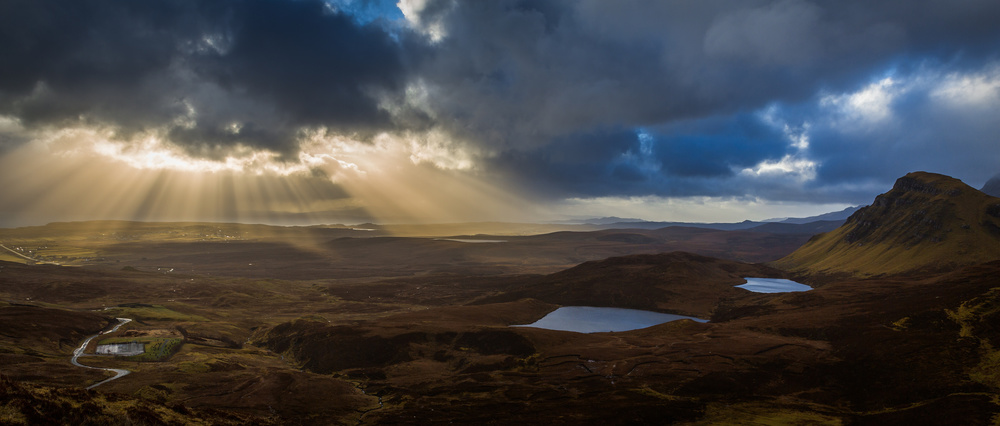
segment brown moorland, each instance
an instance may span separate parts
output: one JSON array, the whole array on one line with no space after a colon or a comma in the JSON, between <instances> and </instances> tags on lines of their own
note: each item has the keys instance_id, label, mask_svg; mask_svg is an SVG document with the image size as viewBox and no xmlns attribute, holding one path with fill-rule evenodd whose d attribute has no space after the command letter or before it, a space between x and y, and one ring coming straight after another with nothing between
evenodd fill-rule
<instances>
[{"instance_id":1,"label":"brown moorland","mask_svg":"<svg viewBox=\"0 0 1000 426\"><path fill-rule=\"evenodd\" d=\"M772 261L786 255L809 236L677 228L560 233L519 237L471 236L504 243L470 243L422 238L326 238L298 228L257 237L213 224L177 224L221 230L218 235L171 235L171 225L150 224L145 237L123 240L102 238L99 225L85 230L39 228L4 234L23 248L75 247L98 256L78 267L0 262L0 395L0 422L13 424L126 422L152 424L356 424L360 423L613 424L995 424L1000 418L1000 333L1000 260L976 258L959 264L930 238L911 239L895 260L921 266L924 253L944 253L933 269L920 267L874 276L816 273L807 268L791 272L751 262ZM561 306L572 304L640 308L712 319L708 323L680 320L638 330L590 334L523 327ZM72 366L68 358L84 338L105 329L117 316L134 319L106 337L167 335L184 339L176 353L153 363L93 355L93 343L80 361L86 365L129 369L132 374L84 391L110 374ZM893 204L886 216L963 217L967 204L913 202ZM796 279L816 288L809 292L765 294L732 288L749 276ZM905 238L886 231L875 244ZM895 199L918 197L903 191Z\"/></svg>"}]
</instances>

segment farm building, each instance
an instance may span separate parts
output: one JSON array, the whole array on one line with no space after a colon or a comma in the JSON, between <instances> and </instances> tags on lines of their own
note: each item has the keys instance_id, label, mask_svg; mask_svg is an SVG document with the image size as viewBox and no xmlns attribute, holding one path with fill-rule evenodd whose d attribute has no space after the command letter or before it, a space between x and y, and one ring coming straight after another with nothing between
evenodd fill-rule
<instances>
[{"instance_id":1,"label":"farm building","mask_svg":"<svg viewBox=\"0 0 1000 426\"><path fill-rule=\"evenodd\" d=\"M141 342L133 342L118 343L98 345L95 352L100 355L132 356L144 353L144 344Z\"/></svg>"}]
</instances>

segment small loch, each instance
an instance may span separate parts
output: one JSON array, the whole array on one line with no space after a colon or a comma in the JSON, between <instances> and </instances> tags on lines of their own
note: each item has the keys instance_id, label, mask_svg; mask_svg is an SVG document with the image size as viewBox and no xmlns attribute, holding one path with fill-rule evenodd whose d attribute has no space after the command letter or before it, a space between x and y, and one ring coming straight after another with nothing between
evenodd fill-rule
<instances>
[{"instance_id":1,"label":"small loch","mask_svg":"<svg viewBox=\"0 0 1000 426\"><path fill-rule=\"evenodd\" d=\"M812 287L786 279L768 278L744 278L747 283L735 286L752 292L761 293L773 293L796 292L811 291Z\"/></svg>"},{"instance_id":2,"label":"small loch","mask_svg":"<svg viewBox=\"0 0 1000 426\"><path fill-rule=\"evenodd\" d=\"M553 330L570 331L582 333L617 332L641 329L676 320L687 319L704 323L709 321L693 317L640 310L603 307L568 306L557 309L532 324L522 325L514 325L514 327L532 327Z\"/></svg>"},{"instance_id":3,"label":"small loch","mask_svg":"<svg viewBox=\"0 0 1000 426\"><path fill-rule=\"evenodd\" d=\"M504 243L508 241L504 240L484 239L473 239L451 238L436 238L435 241L448 241L455 242L479 244L486 243Z\"/></svg>"}]
</instances>

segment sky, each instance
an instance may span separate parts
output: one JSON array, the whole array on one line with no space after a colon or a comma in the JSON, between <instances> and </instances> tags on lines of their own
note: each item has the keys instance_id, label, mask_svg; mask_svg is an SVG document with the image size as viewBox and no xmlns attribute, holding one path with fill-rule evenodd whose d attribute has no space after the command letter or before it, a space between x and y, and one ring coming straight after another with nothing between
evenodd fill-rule
<instances>
[{"instance_id":1,"label":"sky","mask_svg":"<svg viewBox=\"0 0 1000 426\"><path fill-rule=\"evenodd\" d=\"M168 221L208 220L282 224L467 222L476 221L536 222L609 216L675 221L724 222L813 215L868 203L906 172L926 171L952 175L977 188L1000 170L1000 2L989 0L810 1L806 0L578 0L574 1L338 0L6 0L0 8L0 227L38 225L54 221L109 219Z\"/></svg>"}]
</instances>

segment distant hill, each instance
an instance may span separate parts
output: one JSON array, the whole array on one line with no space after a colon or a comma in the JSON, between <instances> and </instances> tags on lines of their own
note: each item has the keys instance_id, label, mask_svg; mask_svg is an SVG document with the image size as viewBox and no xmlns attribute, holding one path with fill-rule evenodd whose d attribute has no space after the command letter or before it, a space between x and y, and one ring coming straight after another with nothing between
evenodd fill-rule
<instances>
[{"instance_id":1,"label":"distant hill","mask_svg":"<svg viewBox=\"0 0 1000 426\"><path fill-rule=\"evenodd\" d=\"M988 180L981 189L981 192L985 193L994 197L1000 197L1000 174L998 174Z\"/></svg>"},{"instance_id":2,"label":"distant hill","mask_svg":"<svg viewBox=\"0 0 1000 426\"><path fill-rule=\"evenodd\" d=\"M581 219L576 219L553 221L549 223L556 224L566 224L589 225L603 225L621 223L648 222L646 220L635 218L622 218L614 216L595 218Z\"/></svg>"},{"instance_id":3,"label":"distant hill","mask_svg":"<svg viewBox=\"0 0 1000 426\"><path fill-rule=\"evenodd\" d=\"M840 220L827 220L813 221L805 223L788 223L782 222L766 223L747 230L754 232L760 232L780 234L808 234L813 235L831 231L836 229L844 223L844 219Z\"/></svg>"},{"instance_id":4,"label":"distant hill","mask_svg":"<svg viewBox=\"0 0 1000 426\"><path fill-rule=\"evenodd\" d=\"M688 222L661 222L657 221L627 222L620 222L597 225L589 224L584 226L590 230L609 229L641 229L652 230L670 227L684 227L709 229L729 231L736 230L746 230L766 223L747 220L746 221L735 223L710 223Z\"/></svg>"},{"instance_id":5,"label":"distant hill","mask_svg":"<svg viewBox=\"0 0 1000 426\"><path fill-rule=\"evenodd\" d=\"M757 232L794 233L806 233L813 234L834 229L862 206L847 208L843 210L804 218L787 218L758 221L747 220L740 222L727 223L677 222L647 221L639 219L622 219L617 222L615 217L588 220L584 226L592 226L596 229L646 229L650 230L671 227L688 227L721 230L725 231L748 230ZM773 226L777 224L783 226Z\"/></svg>"},{"instance_id":6,"label":"distant hill","mask_svg":"<svg viewBox=\"0 0 1000 426\"><path fill-rule=\"evenodd\" d=\"M840 211L827 213L815 216L800 218L790 218L779 221L780 223L799 224L803 224L820 221L843 221L863 206L853 206Z\"/></svg>"},{"instance_id":7,"label":"distant hill","mask_svg":"<svg viewBox=\"0 0 1000 426\"><path fill-rule=\"evenodd\" d=\"M1000 198L992 197L948 176L923 172L913 172L897 180L892 190L877 197L871 206L860 209L848 218L844 225L833 231L813 237L809 242L788 256L775 262L774 266L796 272L827 273L847 273L860 276L869 276L927 270L945 270L960 266L1000 259Z\"/></svg>"}]
</instances>

